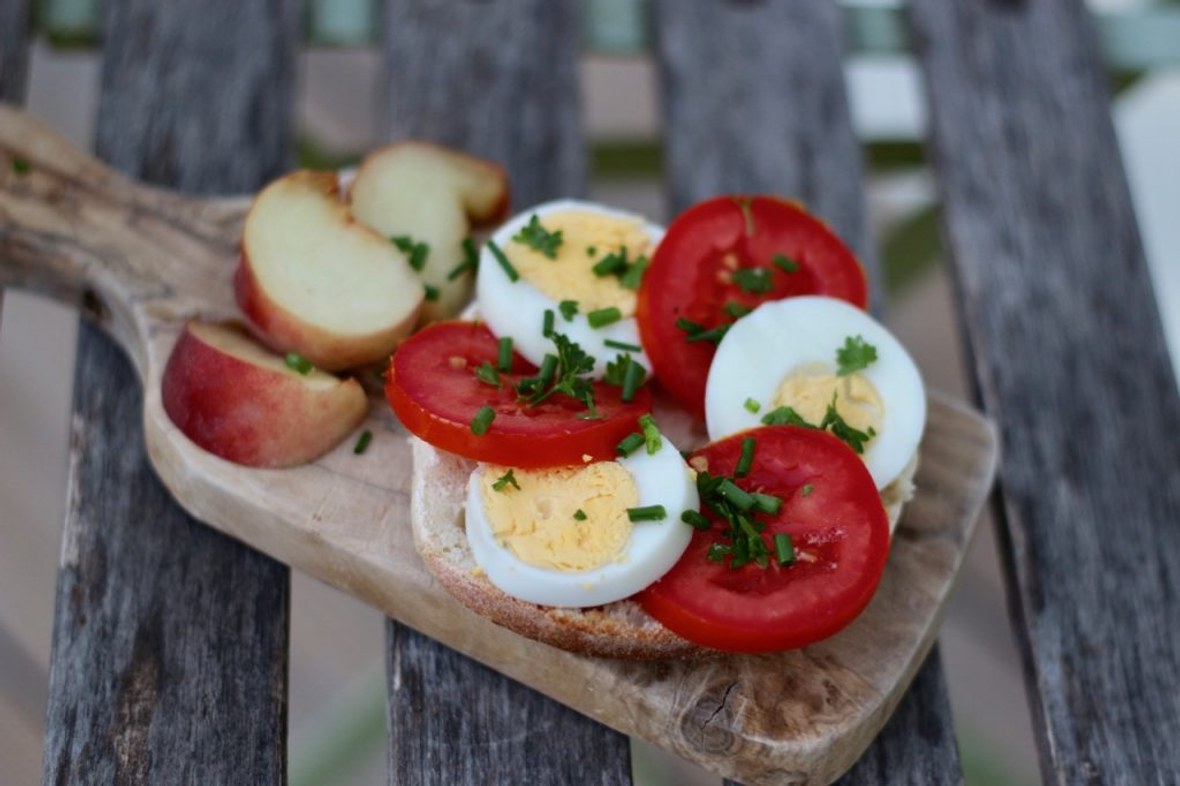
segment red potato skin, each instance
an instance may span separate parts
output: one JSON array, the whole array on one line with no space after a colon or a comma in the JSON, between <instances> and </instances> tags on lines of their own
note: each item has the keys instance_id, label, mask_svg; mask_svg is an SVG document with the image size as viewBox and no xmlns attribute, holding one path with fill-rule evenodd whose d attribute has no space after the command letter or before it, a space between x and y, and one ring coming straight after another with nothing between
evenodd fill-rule
<instances>
[{"instance_id":1,"label":"red potato skin","mask_svg":"<svg viewBox=\"0 0 1180 786\"><path fill-rule=\"evenodd\" d=\"M281 354L294 351L311 361L316 367L328 371L338 371L387 361L389 355L399 339L408 334L418 318L422 303L391 329L372 333L366 336L337 336L300 319L267 295L252 271L247 254L243 248L234 278L235 300L248 322L252 333L263 343Z\"/></svg>"},{"instance_id":2,"label":"red potato skin","mask_svg":"<svg viewBox=\"0 0 1180 786\"><path fill-rule=\"evenodd\" d=\"M311 389L297 372L288 373L255 365L210 345L185 328L171 354L162 378L162 404L171 421L200 448L229 461L251 467L276 468L295 466L314 460L339 443L363 421L369 408L366 394L355 379L342 380L338 386L323 390Z\"/></svg>"}]
</instances>

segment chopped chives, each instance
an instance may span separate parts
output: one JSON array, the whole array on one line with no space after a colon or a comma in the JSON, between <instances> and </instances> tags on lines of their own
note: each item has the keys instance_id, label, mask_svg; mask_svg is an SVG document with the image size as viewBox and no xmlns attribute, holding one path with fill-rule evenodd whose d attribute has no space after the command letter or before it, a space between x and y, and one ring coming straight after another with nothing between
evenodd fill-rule
<instances>
[{"instance_id":1,"label":"chopped chives","mask_svg":"<svg viewBox=\"0 0 1180 786\"><path fill-rule=\"evenodd\" d=\"M725 304L724 309L725 313L737 320L738 319L749 314L753 309L735 301L730 301Z\"/></svg>"},{"instance_id":2,"label":"chopped chives","mask_svg":"<svg viewBox=\"0 0 1180 786\"><path fill-rule=\"evenodd\" d=\"M556 373L559 361L558 357L552 354L546 354L543 359L537 378L539 388L544 389L552 380Z\"/></svg>"},{"instance_id":3,"label":"chopped chives","mask_svg":"<svg viewBox=\"0 0 1180 786\"><path fill-rule=\"evenodd\" d=\"M489 361L485 361L474 370L474 375L479 381L492 386L501 387L502 385L499 374L494 366Z\"/></svg>"},{"instance_id":4,"label":"chopped chives","mask_svg":"<svg viewBox=\"0 0 1180 786\"><path fill-rule=\"evenodd\" d=\"M478 436L484 435L488 430L495 417L495 410L490 406L485 405L479 409L473 418L470 425L470 429L472 433Z\"/></svg>"},{"instance_id":5,"label":"chopped chives","mask_svg":"<svg viewBox=\"0 0 1180 786\"><path fill-rule=\"evenodd\" d=\"M452 281L456 279L461 275L469 270L475 273L478 269L479 256L478 251L471 237L466 237L462 242L462 246L464 254L464 259L448 273L447 280Z\"/></svg>"},{"instance_id":6,"label":"chopped chives","mask_svg":"<svg viewBox=\"0 0 1180 786\"><path fill-rule=\"evenodd\" d=\"M664 505L653 505L645 507L627 508L628 519L633 522L659 521L665 519L667 515Z\"/></svg>"},{"instance_id":7,"label":"chopped chives","mask_svg":"<svg viewBox=\"0 0 1180 786\"><path fill-rule=\"evenodd\" d=\"M629 456L646 443L643 434L633 432L619 442L616 448L617 453L624 457Z\"/></svg>"},{"instance_id":8,"label":"chopped chives","mask_svg":"<svg viewBox=\"0 0 1180 786\"><path fill-rule=\"evenodd\" d=\"M428 284L424 284L425 294L425 301L434 302L438 301L440 295L440 291L438 287Z\"/></svg>"},{"instance_id":9,"label":"chopped chives","mask_svg":"<svg viewBox=\"0 0 1180 786\"><path fill-rule=\"evenodd\" d=\"M807 483L802 487L801 492L801 496L805 497L810 495L813 492L814 488L813 484Z\"/></svg>"},{"instance_id":10,"label":"chopped chives","mask_svg":"<svg viewBox=\"0 0 1180 786\"><path fill-rule=\"evenodd\" d=\"M619 284L625 288L632 290L637 290L642 282L642 279L650 263L649 257L644 256L639 256L625 272L619 275Z\"/></svg>"},{"instance_id":11,"label":"chopped chives","mask_svg":"<svg viewBox=\"0 0 1180 786\"><path fill-rule=\"evenodd\" d=\"M763 416L761 422L765 425L792 425L808 427L815 427L802 418L796 410L788 406L780 406Z\"/></svg>"},{"instance_id":12,"label":"chopped chives","mask_svg":"<svg viewBox=\"0 0 1180 786\"><path fill-rule=\"evenodd\" d=\"M572 321L573 317L578 313L578 302L573 300L562 300L559 304L558 309L566 321Z\"/></svg>"},{"instance_id":13,"label":"chopped chives","mask_svg":"<svg viewBox=\"0 0 1180 786\"><path fill-rule=\"evenodd\" d=\"M747 398L743 405L746 410L751 413L757 413L761 408L760 403L752 398Z\"/></svg>"},{"instance_id":14,"label":"chopped chives","mask_svg":"<svg viewBox=\"0 0 1180 786\"><path fill-rule=\"evenodd\" d=\"M611 339L607 339L602 342L604 346L625 351L640 352L642 351L642 347L638 345L625 342L618 341Z\"/></svg>"},{"instance_id":15,"label":"chopped chives","mask_svg":"<svg viewBox=\"0 0 1180 786\"><path fill-rule=\"evenodd\" d=\"M774 537L774 541L777 559L779 566L794 564L796 556L793 544L789 534L785 533L776 533Z\"/></svg>"},{"instance_id":16,"label":"chopped chives","mask_svg":"<svg viewBox=\"0 0 1180 786\"><path fill-rule=\"evenodd\" d=\"M657 453L662 446L662 439L653 419L650 414L645 414L639 417L639 423L641 427L648 455L653 455Z\"/></svg>"},{"instance_id":17,"label":"chopped chives","mask_svg":"<svg viewBox=\"0 0 1180 786\"><path fill-rule=\"evenodd\" d=\"M597 250L596 246L591 245L586 248L586 252L588 256L594 256L597 254Z\"/></svg>"},{"instance_id":18,"label":"chopped chives","mask_svg":"<svg viewBox=\"0 0 1180 786\"><path fill-rule=\"evenodd\" d=\"M775 254L772 258L772 263L781 270L786 273L794 273L799 271L800 267L798 263L792 259L782 254Z\"/></svg>"},{"instance_id":19,"label":"chopped chives","mask_svg":"<svg viewBox=\"0 0 1180 786\"><path fill-rule=\"evenodd\" d=\"M296 352L288 352L284 359L286 365L293 370L302 375L307 375L313 368L313 364L306 358Z\"/></svg>"},{"instance_id":20,"label":"chopped chives","mask_svg":"<svg viewBox=\"0 0 1180 786\"><path fill-rule=\"evenodd\" d=\"M429 244L416 242L408 235L390 237L391 242L401 251L407 255L407 260L412 269L420 272L425 266L429 250Z\"/></svg>"},{"instance_id":21,"label":"chopped chives","mask_svg":"<svg viewBox=\"0 0 1180 786\"><path fill-rule=\"evenodd\" d=\"M545 309L543 317L543 328L542 332L543 336L547 338L551 337L554 331L555 319L555 315L554 311L550 309Z\"/></svg>"},{"instance_id":22,"label":"chopped chives","mask_svg":"<svg viewBox=\"0 0 1180 786\"><path fill-rule=\"evenodd\" d=\"M755 498L750 494L743 490L730 480L726 478L722 480L717 489L718 493L740 510L744 512L750 510L755 504Z\"/></svg>"},{"instance_id":23,"label":"chopped chives","mask_svg":"<svg viewBox=\"0 0 1180 786\"><path fill-rule=\"evenodd\" d=\"M499 338L498 346L497 369L502 372L507 372L511 371L512 365L513 345L513 341L511 337Z\"/></svg>"},{"instance_id":24,"label":"chopped chives","mask_svg":"<svg viewBox=\"0 0 1180 786\"><path fill-rule=\"evenodd\" d=\"M592 311L587 314L587 318L591 328L598 329L622 320L622 314L619 308L612 306Z\"/></svg>"},{"instance_id":25,"label":"chopped chives","mask_svg":"<svg viewBox=\"0 0 1180 786\"><path fill-rule=\"evenodd\" d=\"M520 277L518 272L501 249L494 242L489 240L486 245L511 282L517 282Z\"/></svg>"},{"instance_id":26,"label":"chopped chives","mask_svg":"<svg viewBox=\"0 0 1180 786\"><path fill-rule=\"evenodd\" d=\"M770 515L775 515L781 510L782 504L781 498L766 494L759 493L755 493L751 495L755 500L754 509L760 512Z\"/></svg>"},{"instance_id":27,"label":"chopped chives","mask_svg":"<svg viewBox=\"0 0 1180 786\"><path fill-rule=\"evenodd\" d=\"M359 437L354 447L353 452L356 455L362 455L367 449L372 439L372 432L369 430L364 430Z\"/></svg>"},{"instance_id":28,"label":"chopped chives","mask_svg":"<svg viewBox=\"0 0 1180 786\"><path fill-rule=\"evenodd\" d=\"M582 521L586 520L588 517L586 513L581 509L577 509L573 515L574 520Z\"/></svg>"},{"instance_id":29,"label":"chopped chives","mask_svg":"<svg viewBox=\"0 0 1180 786\"><path fill-rule=\"evenodd\" d=\"M681 515L681 521L699 530L706 530L710 528L710 521L703 515L695 510L684 510Z\"/></svg>"},{"instance_id":30,"label":"chopped chives","mask_svg":"<svg viewBox=\"0 0 1180 786\"><path fill-rule=\"evenodd\" d=\"M755 438L751 437L747 437L742 440L740 450L740 457L734 472L735 477L744 477L748 475L752 466L756 444Z\"/></svg>"},{"instance_id":31,"label":"chopped chives","mask_svg":"<svg viewBox=\"0 0 1180 786\"><path fill-rule=\"evenodd\" d=\"M492 485L493 491L502 492L510 485L518 490L522 489L515 477L513 469L508 469L505 473L496 480Z\"/></svg>"},{"instance_id":32,"label":"chopped chives","mask_svg":"<svg viewBox=\"0 0 1180 786\"><path fill-rule=\"evenodd\" d=\"M598 277L604 277L624 271L627 266L626 254L612 253L605 256L595 264L592 268L593 273Z\"/></svg>"},{"instance_id":33,"label":"chopped chives","mask_svg":"<svg viewBox=\"0 0 1180 786\"><path fill-rule=\"evenodd\" d=\"M733 283L745 292L755 294L764 294L770 292L773 287L770 270L766 268L754 267L750 268L741 268L732 272L730 277Z\"/></svg>"},{"instance_id":34,"label":"chopped chives","mask_svg":"<svg viewBox=\"0 0 1180 786\"><path fill-rule=\"evenodd\" d=\"M633 361L628 364L624 374L621 398L622 402L632 402L636 391L643 381L646 373L643 367L639 364Z\"/></svg>"}]
</instances>

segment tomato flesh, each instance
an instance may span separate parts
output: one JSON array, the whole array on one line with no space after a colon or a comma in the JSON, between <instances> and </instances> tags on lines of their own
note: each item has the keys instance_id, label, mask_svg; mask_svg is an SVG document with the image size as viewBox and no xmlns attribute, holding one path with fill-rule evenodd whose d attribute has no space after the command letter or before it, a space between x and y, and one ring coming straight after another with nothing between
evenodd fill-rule
<instances>
[{"instance_id":1,"label":"tomato flesh","mask_svg":"<svg viewBox=\"0 0 1180 786\"><path fill-rule=\"evenodd\" d=\"M651 395L646 387L637 390L631 402L622 402L620 388L601 383L592 385L599 419L579 418L588 412L582 403L559 393L532 407L519 399L514 388L520 380L536 374L538 370L514 353L510 372L499 372L500 387L479 381L474 372L484 361L496 366L499 342L482 323L453 321L438 323L423 329L400 345L392 359L385 394L399 420L409 431L436 447L475 460L525 468L582 464L586 456L595 461L614 459L617 442L638 429L637 418L651 410ZM475 435L471 429L472 420L483 406L492 406L496 416L484 435Z\"/></svg>"},{"instance_id":2,"label":"tomato flesh","mask_svg":"<svg viewBox=\"0 0 1180 786\"><path fill-rule=\"evenodd\" d=\"M843 299L861 308L867 308L868 291L864 273L852 252L827 226L795 204L774 196L721 196L692 206L673 221L653 256L638 294L637 316L642 342L659 383L690 411L703 418L706 377L716 346L710 341L688 342L688 334L676 324L682 317L708 330L734 321L736 315L726 312L726 306L752 308L763 302L801 295L825 295ZM769 291L751 291L732 280L734 270L752 268L768 270ZM798 268L789 273L773 262L777 254L786 259L782 266Z\"/></svg>"},{"instance_id":3,"label":"tomato flesh","mask_svg":"<svg viewBox=\"0 0 1180 786\"><path fill-rule=\"evenodd\" d=\"M732 476L740 457L743 438L754 437L756 442L753 465L747 477L734 480L741 489L778 496L784 503L776 516L759 514L754 518L767 524L762 534L772 553L767 569L751 563L736 569L709 560L706 555L713 544L728 544L728 524L704 504L701 512L711 521L711 529L695 532L688 550L668 573L635 597L650 615L686 639L711 648L739 652L769 652L802 647L832 635L850 623L868 604L883 574L890 540L887 516L871 477L858 457L838 439L822 431L793 426L770 426L739 433L708 445L693 454L693 459L704 458L709 474ZM774 534L789 534L797 556L796 563L780 567L774 556Z\"/></svg>"}]
</instances>

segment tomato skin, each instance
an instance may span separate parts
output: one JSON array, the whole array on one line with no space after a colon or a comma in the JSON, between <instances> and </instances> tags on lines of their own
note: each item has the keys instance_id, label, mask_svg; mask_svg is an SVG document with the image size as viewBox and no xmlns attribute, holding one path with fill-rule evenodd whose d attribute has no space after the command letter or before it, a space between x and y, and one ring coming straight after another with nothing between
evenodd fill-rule
<instances>
[{"instance_id":1,"label":"tomato skin","mask_svg":"<svg viewBox=\"0 0 1180 786\"><path fill-rule=\"evenodd\" d=\"M486 361L497 365L498 341L482 323L452 321L436 323L423 329L401 344L391 360L385 394L400 422L411 432L436 447L471 459L522 468L534 468L583 464L587 454L594 461L615 459L617 442L639 429L638 418L651 410L651 393L646 387L637 390L632 402L621 402L619 388L600 383L594 383L595 402L601 419L587 420L576 417L587 410L582 404L560 394L530 408L519 401L514 389L520 380L538 371L515 353L511 371L500 373L501 387L485 384L474 377L474 369ZM491 405L497 414L488 431L480 437L471 432L471 420L484 405Z\"/></svg>"},{"instance_id":2,"label":"tomato skin","mask_svg":"<svg viewBox=\"0 0 1180 786\"><path fill-rule=\"evenodd\" d=\"M774 196L726 195L698 203L675 218L655 252L638 294L637 316L642 342L661 385L689 410L703 419L705 382L716 345L710 342L686 342L686 333L675 325L681 317L710 329L734 320L723 309L730 301L752 309L762 302L800 295L820 294L842 299L867 309L868 289L864 272L851 251L826 225L793 202ZM742 268L756 267L771 270L771 291L753 294L728 281L727 255ZM771 260L780 253L798 265L797 272L783 272Z\"/></svg>"},{"instance_id":3,"label":"tomato skin","mask_svg":"<svg viewBox=\"0 0 1180 786\"><path fill-rule=\"evenodd\" d=\"M784 500L776 516L757 515L757 520L768 522L763 535L772 552L771 565L766 569L751 563L736 570L705 558L711 544L730 542L721 536L729 526L704 505L702 511L713 524L710 530L694 532L692 542L678 563L664 576L635 597L649 614L674 632L695 643L720 650L749 653L778 651L806 646L839 632L867 606L880 580L888 554L890 538L887 516L873 481L860 460L847 446L826 432L794 426L769 426L742 432L705 446L692 456L707 459L709 473L732 476L744 437L757 439L753 466L748 476L734 481L744 490L772 494ZM780 569L772 554L774 533L788 533L801 560Z\"/></svg>"}]
</instances>

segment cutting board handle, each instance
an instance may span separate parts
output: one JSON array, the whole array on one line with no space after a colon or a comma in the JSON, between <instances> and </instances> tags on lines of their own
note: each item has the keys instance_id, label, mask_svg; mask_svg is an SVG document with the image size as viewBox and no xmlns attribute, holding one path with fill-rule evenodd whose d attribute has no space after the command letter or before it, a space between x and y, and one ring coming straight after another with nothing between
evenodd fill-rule
<instances>
[{"instance_id":1,"label":"cutting board handle","mask_svg":"<svg viewBox=\"0 0 1180 786\"><path fill-rule=\"evenodd\" d=\"M218 316L216 303L232 303L232 297L223 297L237 259L237 242L248 199L215 200L190 198L139 184L111 170L30 115L11 106L0 104L0 286L30 289L77 306L116 336L143 371L141 352L152 322L177 322L194 315Z\"/></svg>"}]
</instances>

